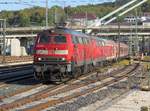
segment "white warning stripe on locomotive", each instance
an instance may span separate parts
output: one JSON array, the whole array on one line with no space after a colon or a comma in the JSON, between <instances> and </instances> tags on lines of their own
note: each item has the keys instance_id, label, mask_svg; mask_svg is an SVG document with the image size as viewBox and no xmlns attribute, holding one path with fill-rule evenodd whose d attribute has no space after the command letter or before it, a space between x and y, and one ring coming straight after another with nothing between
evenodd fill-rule
<instances>
[{"instance_id":1,"label":"white warning stripe on locomotive","mask_svg":"<svg viewBox=\"0 0 150 111\"><path fill-rule=\"evenodd\" d=\"M67 55L68 54L68 50L56 50L55 49L54 54L58 54Z\"/></svg>"},{"instance_id":2,"label":"white warning stripe on locomotive","mask_svg":"<svg viewBox=\"0 0 150 111\"><path fill-rule=\"evenodd\" d=\"M36 54L48 54L48 50L38 50L37 49Z\"/></svg>"}]
</instances>

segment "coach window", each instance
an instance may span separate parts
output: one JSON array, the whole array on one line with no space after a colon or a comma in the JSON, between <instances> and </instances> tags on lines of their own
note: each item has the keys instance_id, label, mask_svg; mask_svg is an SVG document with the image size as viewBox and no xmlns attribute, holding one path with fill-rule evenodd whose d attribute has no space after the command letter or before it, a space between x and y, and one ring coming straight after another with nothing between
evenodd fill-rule
<instances>
[{"instance_id":1,"label":"coach window","mask_svg":"<svg viewBox=\"0 0 150 111\"><path fill-rule=\"evenodd\" d=\"M87 39L85 38L83 38L84 42L84 44L88 44L87 41Z\"/></svg>"},{"instance_id":2,"label":"coach window","mask_svg":"<svg viewBox=\"0 0 150 111\"><path fill-rule=\"evenodd\" d=\"M83 37L82 39L81 37L83 44L86 44L85 38Z\"/></svg>"},{"instance_id":3,"label":"coach window","mask_svg":"<svg viewBox=\"0 0 150 111\"><path fill-rule=\"evenodd\" d=\"M89 40L90 39L86 38L87 44L89 44Z\"/></svg>"},{"instance_id":4,"label":"coach window","mask_svg":"<svg viewBox=\"0 0 150 111\"><path fill-rule=\"evenodd\" d=\"M72 37L72 43L77 44L78 42L77 37L73 36Z\"/></svg>"},{"instance_id":5,"label":"coach window","mask_svg":"<svg viewBox=\"0 0 150 111\"><path fill-rule=\"evenodd\" d=\"M105 44L103 40L102 42L102 46L105 46Z\"/></svg>"},{"instance_id":6,"label":"coach window","mask_svg":"<svg viewBox=\"0 0 150 111\"><path fill-rule=\"evenodd\" d=\"M79 37L76 36L75 39L76 39L76 43L79 44L80 42L79 41Z\"/></svg>"},{"instance_id":7,"label":"coach window","mask_svg":"<svg viewBox=\"0 0 150 111\"><path fill-rule=\"evenodd\" d=\"M102 44L100 40L99 42L99 46L102 46Z\"/></svg>"},{"instance_id":8,"label":"coach window","mask_svg":"<svg viewBox=\"0 0 150 111\"><path fill-rule=\"evenodd\" d=\"M80 37L78 37L79 43L82 44L83 44L82 38Z\"/></svg>"},{"instance_id":9,"label":"coach window","mask_svg":"<svg viewBox=\"0 0 150 111\"><path fill-rule=\"evenodd\" d=\"M88 44L90 43L89 38L86 39Z\"/></svg>"},{"instance_id":10,"label":"coach window","mask_svg":"<svg viewBox=\"0 0 150 111\"><path fill-rule=\"evenodd\" d=\"M99 45L99 41L97 39L96 43L98 47Z\"/></svg>"}]
</instances>

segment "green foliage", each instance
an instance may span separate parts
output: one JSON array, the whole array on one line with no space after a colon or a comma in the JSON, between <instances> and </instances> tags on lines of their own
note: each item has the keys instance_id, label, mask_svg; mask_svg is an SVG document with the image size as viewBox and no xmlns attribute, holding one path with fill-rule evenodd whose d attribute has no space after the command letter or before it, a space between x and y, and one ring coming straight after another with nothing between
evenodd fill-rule
<instances>
[{"instance_id":1,"label":"green foliage","mask_svg":"<svg viewBox=\"0 0 150 111\"><path fill-rule=\"evenodd\" d=\"M23 12L25 11L20 11L18 15L19 17L19 22L21 27L26 27L30 25L30 18L28 17L28 13Z\"/></svg>"},{"instance_id":2,"label":"green foliage","mask_svg":"<svg viewBox=\"0 0 150 111\"><path fill-rule=\"evenodd\" d=\"M48 21L49 25L54 25L54 23L59 23L61 20L61 22L65 21L66 18L71 16L72 15L76 13L92 13L96 14L96 16L100 18L119 7L125 3L126 3L131 0L116 0L116 2L114 3L108 2L110 3L106 3L94 5L88 4L90 5L84 5L75 7L71 7L69 6L64 8L64 10L60 7L59 6L55 6L51 7L48 11ZM11 27L17 26L21 27L30 26L45 26L45 8L39 7L34 7L32 8L28 8L23 10L17 11L1 11L0 14L0 20L2 17L2 19L6 18L7 20L7 26L13 26ZM150 12L150 1L146 2L141 8L138 8L138 12L141 12L141 14L144 12ZM131 11L134 13L135 15L135 11Z\"/></svg>"},{"instance_id":3,"label":"green foliage","mask_svg":"<svg viewBox=\"0 0 150 111\"><path fill-rule=\"evenodd\" d=\"M150 12L150 0L149 0L142 6L142 10L145 12Z\"/></svg>"},{"instance_id":4,"label":"green foliage","mask_svg":"<svg viewBox=\"0 0 150 111\"><path fill-rule=\"evenodd\" d=\"M142 106L141 109L141 111L148 111L148 107L144 106Z\"/></svg>"}]
</instances>

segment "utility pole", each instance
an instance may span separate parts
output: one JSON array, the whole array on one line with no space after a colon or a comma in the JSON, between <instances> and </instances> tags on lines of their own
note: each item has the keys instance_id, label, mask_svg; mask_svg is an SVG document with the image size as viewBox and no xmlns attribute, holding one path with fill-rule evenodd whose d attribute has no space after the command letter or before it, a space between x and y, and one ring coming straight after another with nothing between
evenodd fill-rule
<instances>
[{"instance_id":1,"label":"utility pole","mask_svg":"<svg viewBox=\"0 0 150 111\"><path fill-rule=\"evenodd\" d=\"M135 27L136 39L135 43L136 42L135 44L136 50L136 56L138 54L139 50L139 46L138 33L138 24L137 13L137 9L135 9L136 17L136 23Z\"/></svg>"},{"instance_id":2,"label":"utility pole","mask_svg":"<svg viewBox=\"0 0 150 111\"><path fill-rule=\"evenodd\" d=\"M118 59L120 56L120 17L118 15Z\"/></svg>"},{"instance_id":3,"label":"utility pole","mask_svg":"<svg viewBox=\"0 0 150 111\"><path fill-rule=\"evenodd\" d=\"M48 27L48 0L46 0L46 14L45 12L46 16L46 30Z\"/></svg>"},{"instance_id":4,"label":"utility pole","mask_svg":"<svg viewBox=\"0 0 150 111\"><path fill-rule=\"evenodd\" d=\"M131 27L130 32L129 45L129 54L131 58L133 55L133 49L132 51L133 47L133 32L132 25L133 27L132 22L130 22L131 26L130 24Z\"/></svg>"},{"instance_id":5,"label":"utility pole","mask_svg":"<svg viewBox=\"0 0 150 111\"><path fill-rule=\"evenodd\" d=\"M87 21L88 23L88 14L86 10L85 15L85 25L86 29L88 25Z\"/></svg>"}]
</instances>

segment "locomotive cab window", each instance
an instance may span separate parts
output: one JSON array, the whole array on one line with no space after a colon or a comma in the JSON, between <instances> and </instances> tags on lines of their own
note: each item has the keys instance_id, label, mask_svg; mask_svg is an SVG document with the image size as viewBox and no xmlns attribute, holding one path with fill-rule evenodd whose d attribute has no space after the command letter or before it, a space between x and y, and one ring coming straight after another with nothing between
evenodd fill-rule
<instances>
[{"instance_id":1,"label":"locomotive cab window","mask_svg":"<svg viewBox=\"0 0 150 111\"><path fill-rule=\"evenodd\" d=\"M46 34L41 34L39 37L39 38L38 42L41 43L45 44L43 43L49 43L51 39L51 36L50 36Z\"/></svg>"},{"instance_id":2,"label":"locomotive cab window","mask_svg":"<svg viewBox=\"0 0 150 111\"><path fill-rule=\"evenodd\" d=\"M57 43L66 43L66 37L61 35L57 36L54 37L54 42Z\"/></svg>"},{"instance_id":3,"label":"locomotive cab window","mask_svg":"<svg viewBox=\"0 0 150 111\"><path fill-rule=\"evenodd\" d=\"M83 44L82 38L80 37L78 37L79 43L82 44Z\"/></svg>"}]
</instances>

